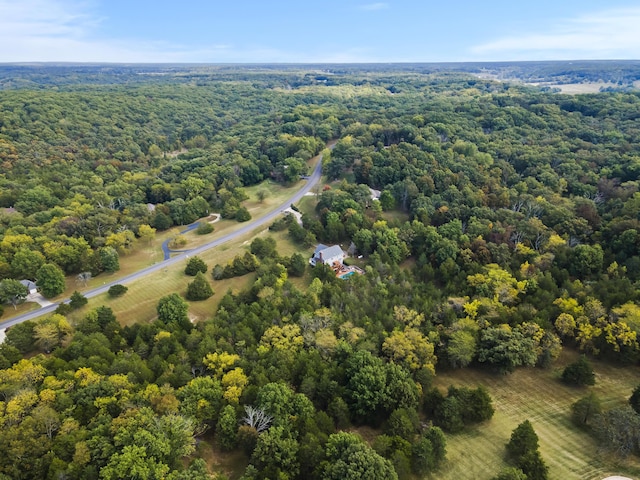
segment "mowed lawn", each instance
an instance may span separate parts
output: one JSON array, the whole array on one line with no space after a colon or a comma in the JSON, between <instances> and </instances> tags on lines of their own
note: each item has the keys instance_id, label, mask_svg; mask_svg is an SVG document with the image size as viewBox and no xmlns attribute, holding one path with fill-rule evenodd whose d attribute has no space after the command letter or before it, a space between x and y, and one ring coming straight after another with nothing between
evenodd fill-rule
<instances>
[{"instance_id":1,"label":"mowed lawn","mask_svg":"<svg viewBox=\"0 0 640 480\"><path fill-rule=\"evenodd\" d=\"M128 292L122 297L112 298L105 294L90 299L88 305L68 316L73 320L79 319L90 309L102 305L106 305L113 309L121 324L128 325L138 322L147 322L156 318L156 306L160 297L175 292L184 296L188 284L194 278L183 274L187 259L169 267L156 274L148 275L143 279L127 284ZM209 268L206 275L215 293L209 300L189 303L189 315L193 321L205 320L212 317L221 299L227 291L238 292L249 287L255 279L255 273L218 281L212 279L211 272L216 264L225 265L237 255L243 255L249 250L250 242L258 236L271 236L276 240L278 255L287 256L297 252L310 256L313 249L304 249L290 242L287 231L272 233L266 227L262 227L234 242L211 249L199 255L207 264ZM302 286L303 279L292 279L297 286Z\"/></svg>"},{"instance_id":2,"label":"mowed lawn","mask_svg":"<svg viewBox=\"0 0 640 480\"><path fill-rule=\"evenodd\" d=\"M549 479L572 479L599 480L615 474L623 474L632 478L640 478L640 461L634 457L624 460L620 460L599 451L597 445L590 435L573 426L570 419L570 408L573 403L593 390L601 400L605 410L625 403L635 386L640 383L640 370L637 366L622 367L596 361L592 362L597 375L595 387L574 388L564 385L558 379L565 365L577 359L579 354L567 349L550 370L532 369L520 369L509 375L496 375L475 369L467 369L437 374L434 384L444 390L450 385L475 387L481 385L485 386L492 396L496 412L492 420L458 435L447 435L447 462L433 477L441 480L490 479L508 464L504 461L505 447L514 428L524 420L529 419L540 439L540 450L549 470Z\"/></svg>"},{"instance_id":3,"label":"mowed lawn","mask_svg":"<svg viewBox=\"0 0 640 480\"><path fill-rule=\"evenodd\" d=\"M66 288L63 293L48 300L56 302L69 298L75 290L82 292L119 279L147 267L163 261L162 242L178 235L187 226L176 226L166 231L158 232L150 243L138 240L132 252L120 256L120 270L111 274L103 273L89 280L86 285L78 280L76 275L71 275L66 278ZM122 299L110 299L105 294L89 301L90 308L105 303L124 312L130 312L142 319L148 319L149 305L155 305L161 295L156 295L153 288L158 288L158 292L186 291L186 285L190 279L176 275L176 267L169 267L167 271L153 275L143 285L139 282L128 285L130 292ZM243 203L254 218L258 218L278 207L295 191L304 185L304 179L290 186L283 186L271 180L267 180L259 184L244 189L248 197ZM183 235L188 242L181 248L186 250L195 248L240 228L246 224L222 219L213 224L215 231L206 235L197 235L194 230ZM224 264L239 253L243 255L247 244L240 251L237 247L258 232L266 231L267 225L255 230L253 234L241 239L214 249L202 255L212 268L217 263ZM237 279L230 279L213 285L216 292L226 292L228 288L241 289L251 284L250 275ZM12 307L6 308L0 321L6 321L13 317L39 308L38 304L29 302L18 306L16 311ZM217 306L218 301L210 299L193 307L194 315L199 318L208 313L211 305ZM289 255L299 250L281 234L277 239L282 250L281 255ZM72 313L70 316L73 320L87 310L86 307L79 312ZM263 201L259 200L258 191L265 194ZM206 222L215 217L200 218L200 222ZM126 323L136 322L135 318L127 319ZM317 161L316 156L310 163Z\"/></svg>"}]
</instances>

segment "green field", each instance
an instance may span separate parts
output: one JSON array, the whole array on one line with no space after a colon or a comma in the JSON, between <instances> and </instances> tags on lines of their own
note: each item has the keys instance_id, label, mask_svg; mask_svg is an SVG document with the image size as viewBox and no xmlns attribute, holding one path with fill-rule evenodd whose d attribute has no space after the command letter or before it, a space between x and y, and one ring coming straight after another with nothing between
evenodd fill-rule
<instances>
[{"instance_id":1,"label":"green field","mask_svg":"<svg viewBox=\"0 0 640 480\"><path fill-rule=\"evenodd\" d=\"M88 305L68 316L73 320L78 319L90 309L102 305L107 305L113 309L121 324L128 325L133 323L150 321L156 317L156 305L160 297L175 292L185 295L187 284L194 279L184 274L185 263L179 263L166 268L162 272L148 276L141 280L128 284L129 291L123 296L118 298L111 298L106 294L100 295L89 300ZM212 297L205 301L197 302L190 302L189 314L193 322L211 318L224 294L229 290L237 292L249 287L255 279L255 273L242 276L218 281L211 280L210 273L216 264L225 265L237 255L242 255L248 250L251 240L257 236L271 235L276 240L278 255L289 256L296 252L311 256L311 250L306 250L293 244L288 238L287 232L270 233L267 227L260 227L253 232L239 239L235 242L211 249L200 255L209 267L207 274L215 293ZM296 286L302 286L306 279L291 279Z\"/></svg>"},{"instance_id":2,"label":"green field","mask_svg":"<svg viewBox=\"0 0 640 480\"><path fill-rule=\"evenodd\" d=\"M539 437L542 456L549 467L549 479L575 479L598 480L611 475L625 475L637 479L640 475L640 460L636 457L620 460L599 452L597 445L590 435L574 427L570 420L570 405L588 393L589 388L573 388L565 385L559 381L560 374L565 365L577 359L577 352L566 350L550 370L532 369L520 369L510 375L496 375L472 368L438 374L434 383L443 390L452 384L459 386L485 386L492 396L496 412L492 420L457 435L447 435L447 461L433 478L445 480L487 479L498 473L501 468L507 465L504 460L505 446L513 429L524 420L529 419ZM604 410L623 404L640 381L640 368L633 366L620 367L593 360L593 365L596 372L596 385L591 387L601 400Z\"/></svg>"},{"instance_id":3,"label":"green field","mask_svg":"<svg viewBox=\"0 0 640 480\"><path fill-rule=\"evenodd\" d=\"M148 320L154 311L159 296L176 291L184 294L189 279L181 273L184 267L180 265L171 267L161 274L155 274L150 278L129 285L130 291L124 298L110 300L106 294L90 300L88 307L71 315L73 319L90 308L103 304L108 304L117 312L121 313L125 323ZM162 244L165 240L176 236L184 227L177 226L163 232L159 232L149 244L139 240L131 252L120 256L120 270L111 274L103 273L89 280L86 285L78 281L75 275L66 277L66 290L49 301L56 302L70 297L75 290L83 292L126 276L163 260ZM304 181L285 187L267 179L260 184L243 189L249 198L243 202L255 220L278 207L294 192L303 186ZM254 235L265 232L268 226L258 228L251 234L230 244L219 247L201 255L212 269L216 263L224 264L238 254L243 254ZM193 305L193 316L197 319L209 316L221 296L227 289L239 290L251 285L252 276L247 276L214 283L214 289L218 294L211 299ZM215 231L206 235L199 235L192 231L185 234L187 242L181 249L193 249L242 227L245 224L223 219L213 223ZM1 320L5 321L13 317L39 308L38 304L29 302L17 306L16 311L12 307L6 308ZM290 255L299 249L286 239L286 234L276 236L280 255ZM262 202L257 198L260 190L266 194ZM318 156L308 162L314 166ZM200 220L208 222L208 217Z\"/></svg>"}]
</instances>

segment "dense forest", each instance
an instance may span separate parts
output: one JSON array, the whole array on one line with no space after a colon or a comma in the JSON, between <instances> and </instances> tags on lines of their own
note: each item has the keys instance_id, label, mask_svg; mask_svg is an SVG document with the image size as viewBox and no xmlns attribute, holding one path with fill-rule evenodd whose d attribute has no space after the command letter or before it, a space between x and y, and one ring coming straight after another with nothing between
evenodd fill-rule
<instances>
[{"instance_id":1,"label":"dense forest","mask_svg":"<svg viewBox=\"0 0 640 480\"><path fill-rule=\"evenodd\" d=\"M117 269L120 256L154 231L187 224L216 210L226 218L238 218L247 187L269 179L288 185L306 174L307 161L335 140L335 147L324 155L326 182L300 224L287 217L270 226L273 231L285 230L302 249L321 243L344 245L366 273L341 280L327 267L308 268L302 255L282 256L274 239L253 239L246 254L225 267L194 263L194 302L218 279L258 272L250 289L226 293L207 321L189 322L189 303L177 293L157 299L157 319L121 325L108 306L95 307L73 323L62 312L12 327L0 349L0 479L226 478L207 458L207 449L236 454L242 460L225 474L241 479L437 478L446 466L447 439L491 421L495 411L490 393L483 386L442 389L433 384L439 372L473 368L507 376L519 368L551 369L564 349L587 355L565 369L561 381L584 386L595 383L589 359L635 369L640 359L640 183L640 93L618 92L571 96L477 78L465 72L408 68L285 68L121 67L13 67L1 68L0 111L0 296L7 305L25 297L14 280L31 279L59 294L56 278L90 272L94 276ZM640 452L640 388L603 410L593 392L572 406L574 429L586 429L604 451L632 457ZM540 452L534 427L525 418L505 442L506 467L491 470L495 478L555 478ZM377 432L373 439L360 435L367 428ZM615 75L600 64L600 76ZM371 188L381 191L379 199L372 199Z\"/></svg>"}]
</instances>

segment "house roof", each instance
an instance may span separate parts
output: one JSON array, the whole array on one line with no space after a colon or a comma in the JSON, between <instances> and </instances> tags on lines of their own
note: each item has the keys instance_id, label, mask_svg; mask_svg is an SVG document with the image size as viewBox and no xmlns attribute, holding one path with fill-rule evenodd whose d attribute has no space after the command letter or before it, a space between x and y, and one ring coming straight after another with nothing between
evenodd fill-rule
<instances>
[{"instance_id":1,"label":"house roof","mask_svg":"<svg viewBox=\"0 0 640 480\"><path fill-rule=\"evenodd\" d=\"M319 252L328 248L326 245L322 244L318 244L314 252L314 256L316 256L320 253Z\"/></svg>"},{"instance_id":2,"label":"house roof","mask_svg":"<svg viewBox=\"0 0 640 480\"><path fill-rule=\"evenodd\" d=\"M20 280L20 283L28 288L30 290L35 289L37 288L36 283L30 280Z\"/></svg>"},{"instance_id":3,"label":"house roof","mask_svg":"<svg viewBox=\"0 0 640 480\"><path fill-rule=\"evenodd\" d=\"M324 259L330 258L341 255L345 255L342 249L339 245L332 245L334 246L327 247L318 252L317 257L321 253Z\"/></svg>"}]
</instances>

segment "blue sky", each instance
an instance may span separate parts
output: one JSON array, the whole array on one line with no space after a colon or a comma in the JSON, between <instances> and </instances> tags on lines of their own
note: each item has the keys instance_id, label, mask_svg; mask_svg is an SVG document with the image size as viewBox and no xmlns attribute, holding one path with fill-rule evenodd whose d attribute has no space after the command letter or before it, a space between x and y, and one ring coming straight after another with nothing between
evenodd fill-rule
<instances>
[{"instance_id":1,"label":"blue sky","mask_svg":"<svg viewBox=\"0 0 640 480\"><path fill-rule=\"evenodd\" d=\"M640 59L640 7L637 1L608 0L538 0L534 2L477 0L388 0L384 1L330 0L313 2L280 0L181 0L0 0L0 62L62 61L77 62L294 62L413 62L590 59Z\"/></svg>"}]
</instances>

